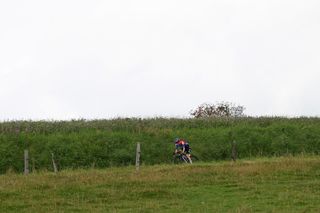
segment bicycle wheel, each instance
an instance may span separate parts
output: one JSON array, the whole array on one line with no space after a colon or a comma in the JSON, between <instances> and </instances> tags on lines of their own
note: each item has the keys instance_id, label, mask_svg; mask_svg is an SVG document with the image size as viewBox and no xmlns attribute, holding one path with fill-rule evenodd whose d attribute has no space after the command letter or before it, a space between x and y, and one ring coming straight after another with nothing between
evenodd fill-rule
<instances>
[{"instance_id":1,"label":"bicycle wheel","mask_svg":"<svg viewBox=\"0 0 320 213\"><path fill-rule=\"evenodd\" d=\"M178 154L179 155L175 155L173 159L173 163L176 164L178 164L185 163L185 159L184 161L183 156Z\"/></svg>"}]
</instances>

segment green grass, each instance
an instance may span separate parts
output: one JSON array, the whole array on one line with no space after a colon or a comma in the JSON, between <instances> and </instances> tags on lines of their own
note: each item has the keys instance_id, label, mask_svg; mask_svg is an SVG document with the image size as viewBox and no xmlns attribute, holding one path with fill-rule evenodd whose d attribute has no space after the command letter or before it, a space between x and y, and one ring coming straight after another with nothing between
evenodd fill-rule
<instances>
[{"instance_id":1,"label":"green grass","mask_svg":"<svg viewBox=\"0 0 320 213\"><path fill-rule=\"evenodd\" d=\"M291 212L320 212L320 156L301 157L262 158L253 160L243 160L233 163L224 161L207 163L200 163L192 165L168 165L142 166L138 174L133 166L117 168L78 170L64 170L57 174L46 172L33 173L27 176L19 174L10 174L0 175L0 212Z\"/></svg>"},{"instance_id":2,"label":"green grass","mask_svg":"<svg viewBox=\"0 0 320 213\"><path fill-rule=\"evenodd\" d=\"M145 119L134 118L130 119L96 120L88 121L84 120L62 121L22 121L0 122L0 174L5 173L9 170L23 171L23 160L24 149L29 149L31 170L52 170L51 153L54 153L58 169L77 169L94 167L102 168L133 165L135 161L135 150L137 141L141 143L142 161L146 164L152 165L166 163L170 163L172 159L173 141L177 136L189 140L193 153L203 161L226 160L230 159L232 141L237 140L239 158L250 158L305 154L320 154L320 118L291 118L265 117L257 118L243 117L237 118L184 119L167 119L163 118Z\"/></svg>"}]
</instances>

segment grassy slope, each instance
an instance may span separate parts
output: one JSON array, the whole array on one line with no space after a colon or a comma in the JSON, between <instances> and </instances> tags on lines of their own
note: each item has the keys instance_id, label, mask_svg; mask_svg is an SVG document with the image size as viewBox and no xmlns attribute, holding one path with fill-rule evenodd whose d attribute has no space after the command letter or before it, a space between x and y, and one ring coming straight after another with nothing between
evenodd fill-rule
<instances>
[{"instance_id":1,"label":"grassy slope","mask_svg":"<svg viewBox=\"0 0 320 213\"><path fill-rule=\"evenodd\" d=\"M51 153L54 153L59 169L76 168L102 168L124 165L134 165L136 142L141 142L142 156L142 162L148 165L166 163L170 163L172 159L173 143L174 138L181 137L189 140L193 153L203 161L224 160L230 159L231 151L231 141L236 140L239 154L239 158L280 156L290 154L295 155L302 154L320 154L320 118L292 118L263 117L259 118L235 118L189 119L166 119L162 118L148 119L122 119L89 121L81 120L64 122L60 121L53 122L43 121L36 122L30 121L0 122L0 174L12 170L23 172L23 154L25 148L29 148L31 169L40 170L52 170Z\"/></svg>"},{"instance_id":2,"label":"grassy slope","mask_svg":"<svg viewBox=\"0 0 320 213\"><path fill-rule=\"evenodd\" d=\"M211 212L320 212L320 156L314 157L294 157L263 159L248 161L242 160L234 164L229 162L209 163L203 163L192 165L162 165L142 167L140 172L136 173L134 167L110 168L103 170L87 170L63 171L56 175L48 172L32 174L26 177L22 175L8 174L0 176L0 212L155 212Z\"/></svg>"}]
</instances>

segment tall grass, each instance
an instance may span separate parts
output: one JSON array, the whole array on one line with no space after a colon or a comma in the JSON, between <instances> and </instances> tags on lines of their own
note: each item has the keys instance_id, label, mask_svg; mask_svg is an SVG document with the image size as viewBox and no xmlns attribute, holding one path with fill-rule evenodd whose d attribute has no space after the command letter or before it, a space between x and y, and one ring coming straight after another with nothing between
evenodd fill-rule
<instances>
[{"instance_id":1,"label":"tall grass","mask_svg":"<svg viewBox=\"0 0 320 213\"><path fill-rule=\"evenodd\" d=\"M0 174L9 171L23 171L23 150L28 147L30 154L30 164L33 170L52 170L51 153L54 153L59 169L76 168L106 167L133 164L135 159L135 143L140 141L142 150L142 163L147 164L169 163L172 159L173 146L172 142L175 137L182 137L189 141L194 154L203 161L207 161L229 159L231 154L231 141L236 140L240 158L263 156L271 156L294 155L302 153L307 154L320 154L320 118L296 118L266 117L248 118L182 119L168 119L164 118L144 119L133 118L129 119L97 120L47 121L9 121L0 123Z\"/></svg>"}]
</instances>

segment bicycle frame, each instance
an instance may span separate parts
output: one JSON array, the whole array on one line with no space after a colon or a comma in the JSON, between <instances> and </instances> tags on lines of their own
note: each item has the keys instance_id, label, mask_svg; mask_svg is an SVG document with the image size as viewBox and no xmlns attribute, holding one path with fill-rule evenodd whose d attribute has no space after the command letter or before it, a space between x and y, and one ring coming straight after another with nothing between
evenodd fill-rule
<instances>
[{"instance_id":1,"label":"bicycle frame","mask_svg":"<svg viewBox=\"0 0 320 213\"><path fill-rule=\"evenodd\" d=\"M186 155L185 153L178 153L180 154L175 154L174 158L174 162L176 159L179 159L179 162L187 163L191 163L189 160L189 159Z\"/></svg>"}]
</instances>

